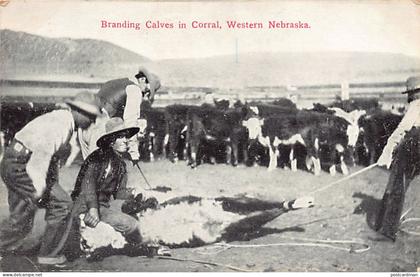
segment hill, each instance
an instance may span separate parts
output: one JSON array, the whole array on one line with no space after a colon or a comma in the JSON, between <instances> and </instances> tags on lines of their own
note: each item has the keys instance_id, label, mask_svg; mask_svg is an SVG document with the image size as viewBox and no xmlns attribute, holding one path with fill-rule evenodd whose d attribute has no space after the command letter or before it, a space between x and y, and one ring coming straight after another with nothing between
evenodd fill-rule
<instances>
[{"instance_id":1,"label":"hill","mask_svg":"<svg viewBox=\"0 0 420 277\"><path fill-rule=\"evenodd\" d=\"M0 57L2 68L2 76L14 78L28 77L30 79L35 79L40 75L42 80L50 76L78 76L88 78L106 77L133 65L137 65L149 61L149 59L126 49L105 41L90 39L48 38L21 32L16 32L9 30L0 30Z\"/></svg>"},{"instance_id":2,"label":"hill","mask_svg":"<svg viewBox=\"0 0 420 277\"><path fill-rule=\"evenodd\" d=\"M94 82L127 76L133 73L140 64L149 68L160 76L163 84L167 86L192 86L227 87L297 85L339 83L343 81L360 82L404 81L409 75L420 74L420 58L391 53L349 52L276 52L242 53L238 55L217 56L207 58L193 59L151 60L146 57L105 41L90 39L48 38L22 32L16 32L9 30L0 30L0 53L1 69L0 74L5 78L39 80L90 81Z\"/></svg>"}]
</instances>

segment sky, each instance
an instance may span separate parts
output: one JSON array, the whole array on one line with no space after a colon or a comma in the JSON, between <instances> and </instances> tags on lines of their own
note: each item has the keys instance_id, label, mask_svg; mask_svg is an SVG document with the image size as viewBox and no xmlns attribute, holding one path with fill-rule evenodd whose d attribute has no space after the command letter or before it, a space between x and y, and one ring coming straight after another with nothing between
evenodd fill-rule
<instances>
[{"instance_id":1,"label":"sky","mask_svg":"<svg viewBox=\"0 0 420 277\"><path fill-rule=\"evenodd\" d=\"M353 51L383 52L398 53L420 57L420 0L382 1L274 1L162 2L114 1L91 1L11 0L6 7L0 7L0 28L26 32L49 37L89 38L105 40L113 43L155 60L162 59L191 58L254 52L284 52ZM305 29L268 29L268 22L273 20L279 22L307 22L311 28ZM109 22L125 22L140 23L140 30L101 28L101 20ZM252 22L260 22L265 25L263 29L228 29L225 21ZM223 29L193 29L191 25L192 21L207 22L218 22ZM175 28L168 29L144 27L147 21L164 23L173 23ZM187 29L177 28L179 21L187 23Z\"/></svg>"}]
</instances>

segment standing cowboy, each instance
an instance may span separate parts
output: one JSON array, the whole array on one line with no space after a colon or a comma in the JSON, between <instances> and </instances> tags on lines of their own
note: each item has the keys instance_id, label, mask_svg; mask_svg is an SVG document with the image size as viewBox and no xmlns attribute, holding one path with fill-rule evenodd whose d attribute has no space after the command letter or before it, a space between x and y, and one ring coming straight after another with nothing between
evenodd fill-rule
<instances>
[{"instance_id":1,"label":"standing cowboy","mask_svg":"<svg viewBox=\"0 0 420 277\"><path fill-rule=\"evenodd\" d=\"M407 89L403 94L407 94L409 106L406 113L397 128L390 137L384 150L378 161L378 165L387 167L391 169L389 180L382 201L382 206L376 221L376 229L378 233L378 237L372 239L377 240L388 240L395 241L400 222L404 201L406 191L411 181L420 172L420 76L408 78L406 83Z\"/></svg>"},{"instance_id":2,"label":"standing cowboy","mask_svg":"<svg viewBox=\"0 0 420 277\"><path fill-rule=\"evenodd\" d=\"M141 67L138 72L134 75L134 79L128 78L117 79L111 80L103 84L97 95L104 111L105 116L97 120L96 124L83 133L79 132L82 154L84 159L97 148L95 143L100 136L105 133L105 124L109 118L116 117L123 118L125 123L131 126L136 126L145 129L144 122L140 120L140 107L143 100L153 102L155 93L160 87L160 81L157 76ZM138 138L135 136L128 141L128 152L133 162L137 162L139 159Z\"/></svg>"},{"instance_id":3,"label":"standing cowboy","mask_svg":"<svg viewBox=\"0 0 420 277\"><path fill-rule=\"evenodd\" d=\"M57 242L61 236L72 204L70 196L60 185L58 181L58 160L61 153L68 145L73 133L77 128L86 129L94 122L96 117L100 112L94 94L83 92L76 96L74 100L66 102L70 108L53 111L42 115L32 120L16 134L10 145L6 149L1 166L1 175L8 190L9 218L3 221L0 227L0 251L8 253L19 253L24 239L32 229L35 213L38 207L46 208L45 219L47 223L46 229L41 241L41 246L38 256L38 263L43 264L58 264L63 263L67 260L56 248Z\"/></svg>"}]
</instances>

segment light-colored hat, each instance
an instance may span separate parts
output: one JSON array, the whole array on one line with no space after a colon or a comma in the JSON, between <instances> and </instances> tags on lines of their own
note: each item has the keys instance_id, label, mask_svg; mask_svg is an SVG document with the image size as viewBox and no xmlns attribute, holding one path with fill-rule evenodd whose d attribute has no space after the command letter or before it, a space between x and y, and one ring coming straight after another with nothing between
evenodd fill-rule
<instances>
[{"instance_id":1,"label":"light-colored hat","mask_svg":"<svg viewBox=\"0 0 420 277\"><path fill-rule=\"evenodd\" d=\"M70 107L78 109L95 116L101 115L100 106L100 104L97 98L93 93L86 91L78 93L73 100L67 100L66 103L71 106Z\"/></svg>"},{"instance_id":2,"label":"light-colored hat","mask_svg":"<svg viewBox=\"0 0 420 277\"><path fill-rule=\"evenodd\" d=\"M99 138L96 143L98 147L102 147L107 146L116 138L122 136L126 136L124 137L129 138L133 136L140 131L138 127L129 127L125 126L123 119L118 117L114 117L110 119L109 119L105 125L105 127L106 133Z\"/></svg>"},{"instance_id":3,"label":"light-colored hat","mask_svg":"<svg viewBox=\"0 0 420 277\"><path fill-rule=\"evenodd\" d=\"M401 93L404 94L411 93L420 92L420 76L412 76L407 79L406 84L407 90Z\"/></svg>"}]
</instances>

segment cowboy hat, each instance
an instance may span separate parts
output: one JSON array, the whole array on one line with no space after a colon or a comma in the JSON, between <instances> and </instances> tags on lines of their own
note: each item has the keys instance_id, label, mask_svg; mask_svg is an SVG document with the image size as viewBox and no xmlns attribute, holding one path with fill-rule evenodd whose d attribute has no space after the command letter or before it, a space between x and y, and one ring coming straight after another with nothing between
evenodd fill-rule
<instances>
[{"instance_id":1,"label":"cowboy hat","mask_svg":"<svg viewBox=\"0 0 420 277\"><path fill-rule=\"evenodd\" d=\"M100 108L99 109L100 104L94 93L88 92L89 91L84 91L79 93L75 96L73 100L67 100L66 102L70 107L78 109L83 111L89 114L97 116L102 114L101 113Z\"/></svg>"},{"instance_id":2,"label":"cowboy hat","mask_svg":"<svg viewBox=\"0 0 420 277\"><path fill-rule=\"evenodd\" d=\"M420 76L412 76L407 79L406 84L407 90L401 93L404 94L411 93L415 93L420 92Z\"/></svg>"},{"instance_id":3,"label":"cowboy hat","mask_svg":"<svg viewBox=\"0 0 420 277\"><path fill-rule=\"evenodd\" d=\"M119 137L124 136L127 138L130 138L140 131L138 127L129 127L125 126L123 119L118 117L114 117L110 119L109 119L105 125L105 127L106 133L99 138L96 143L98 147L102 147L107 146L114 140Z\"/></svg>"},{"instance_id":4,"label":"cowboy hat","mask_svg":"<svg viewBox=\"0 0 420 277\"><path fill-rule=\"evenodd\" d=\"M145 77L146 79L146 83L150 84L149 85L150 94L150 98L152 101L153 103L154 96L156 91L161 87L161 83L159 77L155 74L150 72L146 69L144 67L140 67L137 74L135 76L136 79L138 79L142 77Z\"/></svg>"},{"instance_id":5,"label":"cowboy hat","mask_svg":"<svg viewBox=\"0 0 420 277\"><path fill-rule=\"evenodd\" d=\"M139 68L135 76L133 76L137 79L144 77L146 78L146 83L149 83L151 74L147 69L143 67L139 67Z\"/></svg>"}]
</instances>

